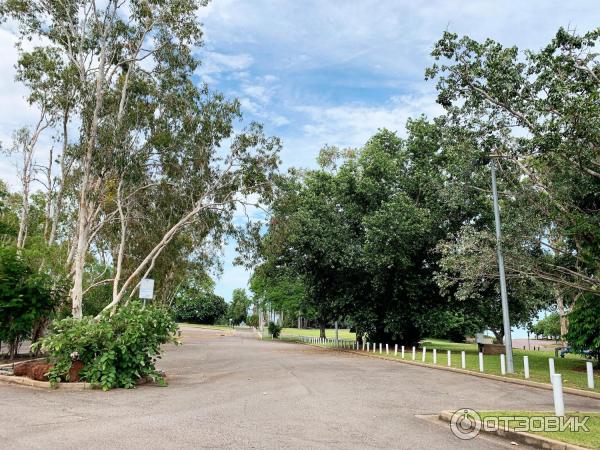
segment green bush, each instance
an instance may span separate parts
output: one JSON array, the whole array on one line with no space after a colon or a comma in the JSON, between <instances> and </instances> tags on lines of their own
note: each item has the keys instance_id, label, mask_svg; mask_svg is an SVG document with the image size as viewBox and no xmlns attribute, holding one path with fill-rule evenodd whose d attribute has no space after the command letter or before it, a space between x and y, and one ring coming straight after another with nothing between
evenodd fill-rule
<instances>
[{"instance_id":1,"label":"green bush","mask_svg":"<svg viewBox=\"0 0 600 450\"><path fill-rule=\"evenodd\" d=\"M257 314L254 314L247 317L247 321L246 324L251 327L258 327L259 325L259 318Z\"/></svg>"},{"instance_id":2,"label":"green bush","mask_svg":"<svg viewBox=\"0 0 600 450\"><path fill-rule=\"evenodd\" d=\"M268 329L269 334L274 338L279 338L282 328L282 327L273 322L269 322Z\"/></svg>"},{"instance_id":3,"label":"green bush","mask_svg":"<svg viewBox=\"0 0 600 450\"><path fill-rule=\"evenodd\" d=\"M568 315L569 323L568 333L566 334L566 338L569 344L575 351L582 352L585 350L591 351L591 356L596 360L596 364L600 365L600 299L592 294L583 294L577 301L573 309Z\"/></svg>"},{"instance_id":4,"label":"green bush","mask_svg":"<svg viewBox=\"0 0 600 450\"><path fill-rule=\"evenodd\" d=\"M213 324L226 315L228 306L225 300L221 297L212 293L198 293L195 297L185 296L177 299L174 308L175 315L177 321L184 322L206 324Z\"/></svg>"},{"instance_id":5,"label":"green bush","mask_svg":"<svg viewBox=\"0 0 600 450\"><path fill-rule=\"evenodd\" d=\"M115 387L134 388L138 379L149 378L163 384L164 380L154 366L161 353L161 345L168 342L176 341L175 334L177 330L177 325L167 310L155 307L144 307L138 302L132 302L128 305L119 308L113 316L104 315L98 321L89 316L79 320L71 318L55 321L51 327L50 334L40 341L41 349L49 354L50 361L54 366L49 373L49 380L54 383L67 379L73 360L80 360L84 366L80 374L81 379L95 385L100 385L104 391Z\"/></svg>"},{"instance_id":6,"label":"green bush","mask_svg":"<svg viewBox=\"0 0 600 450\"><path fill-rule=\"evenodd\" d=\"M14 357L17 351L20 342L24 339L30 337L36 322L46 318L51 314L58 302L60 295L59 289L54 289L52 281L47 275L36 272L23 258L19 256L15 248L0 248L0 342L7 342L9 346L9 357Z\"/></svg>"}]
</instances>

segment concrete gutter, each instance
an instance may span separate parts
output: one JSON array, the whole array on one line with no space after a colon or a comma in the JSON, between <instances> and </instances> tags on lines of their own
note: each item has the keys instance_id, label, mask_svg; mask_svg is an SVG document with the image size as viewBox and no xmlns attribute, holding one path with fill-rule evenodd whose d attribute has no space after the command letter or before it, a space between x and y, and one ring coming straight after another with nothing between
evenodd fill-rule
<instances>
[{"instance_id":1,"label":"concrete gutter","mask_svg":"<svg viewBox=\"0 0 600 450\"><path fill-rule=\"evenodd\" d=\"M488 430L482 427L481 421L475 420L472 429L479 427L481 432L494 435L507 440L535 447L536 448L554 450L588 450L587 448L567 443L531 433L523 432L516 432L507 428L500 428L493 430ZM439 413L438 418L442 421L450 423L454 412L452 411L443 411Z\"/></svg>"}]
</instances>

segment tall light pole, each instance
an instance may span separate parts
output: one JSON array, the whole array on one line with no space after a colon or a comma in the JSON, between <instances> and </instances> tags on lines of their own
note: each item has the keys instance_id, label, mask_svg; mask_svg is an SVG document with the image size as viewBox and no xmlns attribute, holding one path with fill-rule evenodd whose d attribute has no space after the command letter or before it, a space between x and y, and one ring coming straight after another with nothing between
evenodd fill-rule
<instances>
[{"instance_id":1,"label":"tall light pole","mask_svg":"<svg viewBox=\"0 0 600 450\"><path fill-rule=\"evenodd\" d=\"M498 199L496 177L496 162L494 157L491 157L491 163L492 185L495 221L497 248L497 255L499 271L501 294L502 311L505 342L506 360L507 365L506 369L507 373L514 373L512 341L508 302L503 255L501 245L501 230L500 213Z\"/></svg>"}]
</instances>

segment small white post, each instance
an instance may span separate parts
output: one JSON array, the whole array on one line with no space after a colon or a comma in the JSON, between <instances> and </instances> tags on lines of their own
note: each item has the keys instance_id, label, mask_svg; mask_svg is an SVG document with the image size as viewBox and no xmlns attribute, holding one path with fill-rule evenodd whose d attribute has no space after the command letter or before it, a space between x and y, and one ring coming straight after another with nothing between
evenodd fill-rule
<instances>
[{"instance_id":1,"label":"small white post","mask_svg":"<svg viewBox=\"0 0 600 450\"><path fill-rule=\"evenodd\" d=\"M364 339L362 342L362 349L364 352L366 344L365 340Z\"/></svg>"},{"instance_id":2,"label":"small white post","mask_svg":"<svg viewBox=\"0 0 600 450\"><path fill-rule=\"evenodd\" d=\"M484 366L483 353L481 352L479 352L479 370L480 372L484 372Z\"/></svg>"},{"instance_id":3,"label":"small white post","mask_svg":"<svg viewBox=\"0 0 600 450\"><path fill-rule=\"evenodd\" d=\"M528 356L524 356L523 360L524 366L524 375L525 379L529 379L530 375L529 370L529 363Z\"/></svg>"},{"instance_id":4,"label":"small white post","mask_svg":"<svg viewBox=\"0 0 600 450\"><path fill-rule=\"evenodd\" d=\"M461 365L462 369L465 369L466 367L466 356L465 351L461 351Z\"/></svg>"},{"instance_id":5,"label":"small white post","mask_svg":"<svg viewBox=\"0 0 600 450\"><path fill-rule=\"evenodd\" d=\"M382 345L383 344L379 343L379 354L382 354Z\"/></svg>"},{"instance_id":6,"label":"small white post","mask_svg":"<svg viewBox=\"0 0 600 450\"><path fill-rule=\"evenodd\" d=\"M373 343L373 353L377 352L376 351L376 345L377 347L376 343Z\"/></svg>"},{"instance_id":7,"label":"small white post","mask_svg":"<svg viewBox=\"0 0 600 450\"><path fill-rule=\"evenodd\" d=\"M506 367L505 354L500 354L500 359L501 373L502 375L506 375Z\"/></svg>"},{"instance_id":8,"label":"small white post","mask_svg":"<svg viewBox=\"0 0 600 450\"><path fill-rule=\"evenodd\" d=\"M386 345L386 355L389 355L389 348L387 342Z\"/></svg>"},{"instance_id":9,"label":"small white post","mask_svg":"<svg viewBox=\"0 0 600 450\"><path fill-rule=\"evenodd\" d=\"M434 348L433 351L433 364L437 364L437 349Z\"/></svg>"},{"instance_id":10,"label":"small white post","mask_svg":"<svg viewBox=\"0 0 600 450\"><path fill-rule=\"evenodd\" d=\"M426 347L423 347L422 352L422 362L425 362L426 360Z\"/></svg>"},{"instance_id":11,"label":"small white post","mask_svg":"<svg viewBox=\"0 0 600 450\"><path fill-rule=\"evenodd\" d=\"M554 397L555 415L558 417L564 417L564 403L562 382L562 378L561 374L554 374L552 378L553 396Z\"/></svg>"},{"instance_id":12,"label":"small white post","mask_svg":"<svg viewBox=\"0 0 600 450\"><path fill-rule=\"evenodd\" d=\"M371 351L370 350L370 344L368 341L366 345L367 352Z\"/></svg>"},{"instance_id":13,"label":"small white post","mask_svg":"<svg viewBox=\"0 0 600 450\"><path fill-rule=\"evenodd\" d=\"M405 348L403 344L401 347L401 358L404 359L405 355Z\"/></svg>"},{"instance_id":14,"label":"small white post","mask_svg":"<svg viewBox=\"0 0 600 450\"><path fill-rule=\"evenodd\" d=\"M554 374L557 372L555 372L555 368L554 359L550 357L548 361L549 365L550 378L551 382L552 382Z\"/></svg>"},{"instance_id":15,"label":"small white post","mask_svg":"<svg viewBox=\"0 0 600 450\"><path fill-rule=\"evenodd\" d=\"M414 361L416 358L416 349L414 345L412 348L412 360Z\"/></svg>"},{"instance_id":16,"label":"small white post","mask_svg":"<svg viewBox=\"0 0 600 450\"><path fill-rule=\"evenodd\" d=\"M394 356L397 356L398 350L398 344L395 344L394 352Z\"/></svg>"},{"instance_id":17,"label":"small white post","mask_svg":"<svg viewBox=\"0 0 600 450\"><path fill-rule=\"evenodd\" d=\"M447 366L450 367L451 367L451 361L452 363L451 356L451 352L449 349L447 352Z\"/></svg>"},{"instance_id":18,"label":"small white post","mask_svg":"<svg viewBox=\"0 0 600 450\"><path fill-rule=\"evenodd\" d=\"M593 365L593 363L589 361L587 363L586 361L587 377L587 384L589 389L594 389Z\"/></svg>"}]
</instances>

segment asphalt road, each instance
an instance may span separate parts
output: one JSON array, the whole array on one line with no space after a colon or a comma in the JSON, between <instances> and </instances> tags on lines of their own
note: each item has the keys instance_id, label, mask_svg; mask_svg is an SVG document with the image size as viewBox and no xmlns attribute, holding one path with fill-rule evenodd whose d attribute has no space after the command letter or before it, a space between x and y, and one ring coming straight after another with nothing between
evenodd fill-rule
<instances>
[{"instance_id":1,"label":"asphalt road","mask_svg":"<svg viewBox=\"0 0 600 450\"><path fill-rule=\"evenodd\" d=\"M159 449L180 448L313 448L358 449L373 448L408 449L495 449L512 447L504 441L480 436L471 441L461 441L452 435L447 425L428 417L446 409L453 410L458 408L552 410L552 393L547 391L366 357L286 343L263 341L241 336L222 336L220 332L188 328L184 332L184 345L177 348L169 347L160 366L169 373L169 388L144 386L135 390L91 391L50 391L0 384L0 448L12 449L129 448ZM567 395L565 399L568 410L600 410L600 401Z\"/></svg>"}]
</instances>

